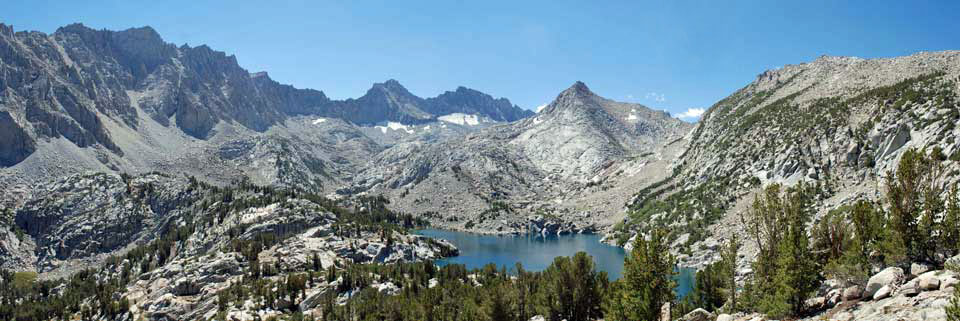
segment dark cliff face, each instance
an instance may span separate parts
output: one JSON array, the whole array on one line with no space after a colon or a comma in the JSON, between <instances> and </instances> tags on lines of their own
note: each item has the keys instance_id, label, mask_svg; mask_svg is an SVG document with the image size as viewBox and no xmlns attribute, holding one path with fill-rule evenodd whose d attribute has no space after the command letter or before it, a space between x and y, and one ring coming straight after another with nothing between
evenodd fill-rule
<instances>
[{"instance_id":1,"label":"dark cliff face","mask_svg":"<svg viewBox=\"0 0 960 321\"><path fill-rule=\"evenodd\" d=\"M11 166L20 162L36 150L36 146L35 142L13 119L8 112L0 112L0 166Z\"/></svg>"},{"instance_id":2,"label":"dark cliff face","mask_svg":"<svg viewBox=\"0 0 960 321\"><path fill-rule=\"evenodd\" d=\"M48 36L41 33L12 32L12 28L6 27L0 34L0 88L3 92L3 107L12 118L25 119L29 126L23 123L19 125L26 133L51 137L63 137L82 147L98 144L117 153L122 153L112 141L97 114L102 113L136 128L137 113L131 106L122 85L129 77L106 71L116 68L115 61L106 62L98 58L104 46L97 35L87 35L92 43L88 46L79 46L79 37ZM23 141L6 145L33 145L26 141L29 135L17 135Z\"/></svg>"},{"instance_id":3,"label":"dark cliff face","mask_svg":"<svg viewBox=\"0 0 960 321\"><path fill-rule=\"evenodd\" d=\"M425 102L422 98L413 95L397 81L392 79L382 83L377 83L362 97L355 99L349 99L340 103L341 109L349 111L345 119L357 124L367 125L385 121L392 121L413 124L431 121L434 116L424 110Z\"/></svg>"},{"instance_id":4,"label":"dark cliff face","mask_svg":"<svg viewBox=\"0 0 960 321\"><path fill-rule=\"evenodd\" d=\"M198 192L182 182L162 175L148 175L133 179L104 174L71 175L56 182L42 186L34 197L15 212L14 223L36 241L38 258L42 261L75 259L115 251L136 242L142 238L149 238L163 231L158 230L171 216L181 212L176 210L198 203ZM37 266L41 271L51 266Z\"/></svg>"},{"instance_id":5,"label":"dark cliff face","mask_svg":"<svg viewBox=\"0 0 960 321\"><path fill-rule=\"evenodd\" d=\"M489 95L469 88L459 87L454 91L448 91L436 97L424 99L416 96L411 93L396 80L391 79L383 83L377 83L363 96L357 99L352 99L342 102L342 109L353 112L345 115L345 119L358 124L372 124L385 121L393 121L412 124L434 121L436 117L456 113L473 114L484 116L496 121L510 122L534 115L533 111L525 110L513 104L505 98L496 99Z\"/></svg>"},{"instance_id":6,"label":"dark cliff face","mask_svg":"<svg viewBox=\"0 0 960 321\"><path fill-rule=\"evenodd\" d=\"M61 27L51 35L35 32L13 32L12 27L0 25L0 88L6 97L3 104L12 114L25 118L31 125L19 127L29 135L14 135L21 138L31 136L64 137L81 147L100 145L118 154L122 154L103 125L105 116L136 130L140 120L135 103L150 117L165 125L173 123L187 134L199 138L206 138L219 121L231 121L261 132L289 115L330 113L330 101L321 91L303 90L279 84L265 76L254 77L238 65L235 58L206 47L177 47L163 41L153 28L145 27L119 31L95 30L78 24ZM8 166L23 157L4 156L4 165ZM144 92L138 101L131 101L130 91ZM24 140L18 143L6 143L4 147L33 144Z\"/></svg>"},{"instance_id":7,"label":"dark cliff face","mask_svg":"<svg viewBox=\"0 0 960 321\"><path fill-rule=\"evenodd\" d=\"M436 115L444 115L454 113L477 114L484 115L494 120L499 121L511 122L534 115L532 111L523 109L513 104L508 100L504 98L495 99L491 96L475 90L463 87L459 87L454 91L448 91L434 98L427 99L427 110Z\"/></svg>"}]
</instances>

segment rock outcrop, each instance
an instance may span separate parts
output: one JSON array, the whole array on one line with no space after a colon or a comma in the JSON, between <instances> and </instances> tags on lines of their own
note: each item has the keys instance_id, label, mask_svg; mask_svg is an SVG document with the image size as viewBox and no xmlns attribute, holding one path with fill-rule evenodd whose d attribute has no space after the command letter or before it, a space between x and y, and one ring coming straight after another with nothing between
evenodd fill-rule
<instances>
[{"instance_id":1,"label":"rock outcrop","mask_svg":"<svg viewBox=\"0 0 960 321\"><path fill-rule=\"evenodd\" d=\"M8 112L0 112L0 166L12 166L22 161L36 150L36 143L34 139L24 131L24 130L11 116Z\"/></svg>"},{"instance_id":2,"label":"rock outcrop","mask_svg":"<svg viewBox=\"0 0 960 321\"><path fill-rule=\"evenodd\" d=\"M177 235L181 238L188 234L189 239L167 255L185 258L206 254L211 250L229 248L239 241L258 240L264 235L284 239L277 247L265 250L269 255L260 260L266 263L277 257L277 266L298 269L313 264L311 254L319 254L328 265L337 260L359 263L379 262L388 263L428 260L457 254L456 248L448 243L418 236L395 233L388 242L369 231L349 237L335 235L333 224L345 225L330 209L332 201L291 197L269 188L237 189L222 190L196 181L162 174L150 174L132 177L98 173L73 175L40 188L22 204L13 209L15 222L12 228L22 233L18 235L6 226L0 228L0 263L4 269L37 271L46 277L65 276L83 268L96 265L111 255L126 253L136 247ZM183 292L191 292L193 288L184 285Z\"/></svg>"},{"instance_id":3,"label":"rock outcrop","mask_svg":"<svg viewBox=\"0 0 960 321\"><path fill-rule=\"evenodd\" d=\"M883 288L887 287L887 294L901 285L904 281L905 276L902 269L898 267L889 267L870 277L866 285L862 294L863 296L868 298L872 297Z\"/></svg>"}]
</instances>

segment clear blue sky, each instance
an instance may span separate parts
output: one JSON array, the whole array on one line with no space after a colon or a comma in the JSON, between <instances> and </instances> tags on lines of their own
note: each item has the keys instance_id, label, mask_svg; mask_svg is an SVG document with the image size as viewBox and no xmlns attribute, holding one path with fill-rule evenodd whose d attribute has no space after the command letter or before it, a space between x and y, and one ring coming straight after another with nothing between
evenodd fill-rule
<instances>
[{"instance_id":1,"label":"clear blue sky","mask_svg":"<svg viewBox=\"0 0 960 321\"><path fill-rule=\"evenodd\" d=\"M120 29L148 25L153 27L169 42L194 46L204 44L237 56L241 65L251 71L268 71L273 79L299 87L319 89L334 98L359 97L374 83L394 77L418 96L433 96L461 85L508 98L528 110L549 101L576 80L582 80L598 94L617 100L638 102L676 114L695 107L707 107L753 80L757 74L774 67L810 61L823 54L868 57L902 56L921 51L960 49L960 1L799 1L793 5L777 1L557 1L344 1L337 3L318 1L148 1L32 1L5 3L0 11L0 22L14 25L14 29L52 32L60 26L79 21L93 28Z\"/></svg>"}]
</instances>

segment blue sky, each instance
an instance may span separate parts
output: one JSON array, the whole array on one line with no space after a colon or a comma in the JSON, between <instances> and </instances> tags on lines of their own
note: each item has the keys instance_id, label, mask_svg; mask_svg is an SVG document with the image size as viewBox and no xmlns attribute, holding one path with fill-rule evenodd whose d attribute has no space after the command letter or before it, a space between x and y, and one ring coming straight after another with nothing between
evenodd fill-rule
<instances>
[{"instance_id":1,"label":"blue sky","mask_svg":"<svg viewBox=\"0 0 960 321\"><path fill-rule=\"evenodd\" d=\"M236 56L241 65L251 71L268 71L273 79L296 86L322 90L332 98L359 97L374 83L394 78L420 97L433 96L461 85L509 99L522 107L531 109L552 99L576 80L582 80L596 93L615 100L637 102L678 115L692 108L705 108L752 81L759 73L771 68L810 61L823 54L866 57L890 57L925 51L960 49L960 1L805 1L789 4L784 1L386 1L300 2L272 1L169 1L16 1L2 5L0 22L13 25L15 29L51 32L60 26L79 21L93 28L122 29L147 25L154 27L168 42L193 46L204 44Z\"/></svg>"}]
</instances>

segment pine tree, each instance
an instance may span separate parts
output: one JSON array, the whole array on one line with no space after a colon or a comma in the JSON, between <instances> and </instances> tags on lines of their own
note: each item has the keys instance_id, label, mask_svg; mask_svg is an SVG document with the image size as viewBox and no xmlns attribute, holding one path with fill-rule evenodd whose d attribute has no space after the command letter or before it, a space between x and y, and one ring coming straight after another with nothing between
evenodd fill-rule
<instances>
[{"instance_id":1,"label":"pine tree","mask_svg":"<svg viewBox=\"0 0 960 321\"><path fill-rule=\"evenodd\" d=\"M934 158L926 156L924 150L909 149L903 154L895 172L887 176L886 183L886 198L890 211L889 223L893 234L884 242L884 247L887 263L899 263L908 259L923 260L930 261L935 250L931 236L933 232L939 228L934 220L934 216L942 210L943 206L939 198L941 189L938 185L938 181L941 177L942 166Z\"/></svg>"},{"instance_id":2,"label":"pine tree","mask_svg":"<svg viewBox=\"0 0 960 321\"><path fill-rule=\"evenodd\" d=\"M944 217L942 226L943 228L943 237L941 238L942 246L945 250L946 248L951 255L956 255L960 239L960 195L958 195L958 185L954 185L948 193L948 203Z\"/></svg>"},{"instance_id":3,"label":"pine tree","mask_svg":"<svg viewBox=\"0 0 960 321\"><path fill-rule=\"evenodd\" d=\"M819 284L819 267L810 248L806 228L806 222L812 214L813 188L802 183L781 193L779 185L772 185L758 195L750 212L748 229L761 251L753 265L756 272L746 287L747 300L756 310L775 317L794 315L801 312L805 299Z\"/></svg>"},{"instance_id":4,"label":"pine tree","mask_svg":"<svg viewBox=\"0 0 960 321\"><path fill-rule=\"evenodd\" d=\"M539 293L537 300L540 314L544 315L548 320L565 320L572 321L597 319L603 315L600 309L602 297L602 290L605 286L606 275L595 272L592 258L584 252L579 252L572 257L557 257L554 261L542 274L543 288Z\"/></svg>"},{"instance_id":5,"label":"pine tree","mask_svg":"<svg viewBox=\"0 0 960 321\"><path fill-rule=\"evenodd\" d=\"M950 304L945 307L945 311L948 321L960 321L960 287L954 287L953 296L950 301ZM960 267L952 264L948 264L947 268L956 272L960 272Z\"/></svg>"},{"instance_id":6,"label":"pine tree","mask_svg":"<svg viewBox=\"0 0 960 321\"><path fill-rule=\"evenodd\" d=\"M728 293L729 303L729 312L733 312L738 311L736 298L737 286L736 282L737 264L737 259L740 246L739 240L737 236L733 235L722 253L722 259L724 271L724 276Z\"/></svg>"},{"instance_id":7,"label":"pine tree","mask_svg":"<svg viewBox=\"0 0 960 321\"><path fill-rule=\"evenodd\" d=\"M697 271L693 291L687 296L692 298L692 308L702 308L711 311L715 311L724 304L725 298L724 294L726 281L725 274L725 269L726 263L722 260L708 265L704 269Z\"/></svg>"},{"instance_id":8,"label":"pine tree","mask_svg":"<svg viewBox=\"0 0 960 321\"><path fill-rule=\"evenodd\" d=\"M516 318L510 308L510 303L506 297L508 289L503 286L497 286L493 293L494 295L490 296L487 303L488 307L488 316L489 320L511 320Z\"/></svg>"},{"instance_id":9,"label":"pine tree","mask_svg":"<svg viewBox=\"0 0 960 321\"><path fill-rule=\"evenodd\" d=\"M776 302L769 314L774 316L799 315L803 310L805 301L809 296L819 285L819 270L811 252L805 226L805 219L801 217L803 213L796 212L791 214L790 223L784 237L779 246L780 256L778 260L778 270L775 281L776 288Z\"/></svg>"},{"instance_id":10,"label":"pine tree","mask_svg":"<svg viewBox=\"0 0 960 321\"><path fill-rule=\"evenodd\" d=\"M651 232L648 241L640 235L635 239L632 250L625 260L623 278L616 282L615 289L607 299L605 318L611 320L657 320L662 304L673 301L676 284L673 278L675 271L676 259L670 254L666 231L658 229Z\"/></svg>"}]
</instances>

